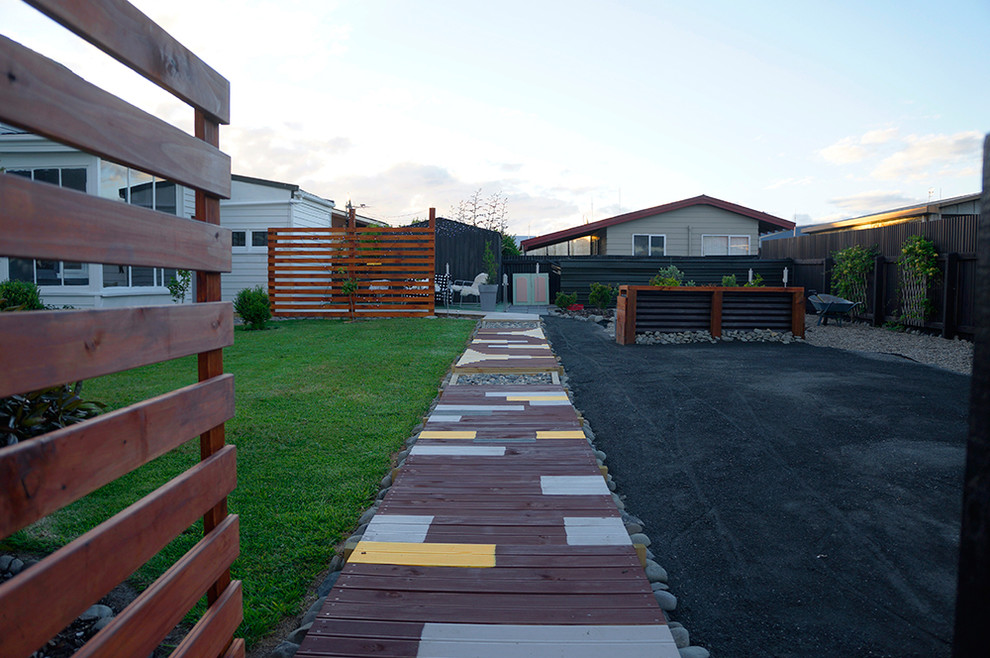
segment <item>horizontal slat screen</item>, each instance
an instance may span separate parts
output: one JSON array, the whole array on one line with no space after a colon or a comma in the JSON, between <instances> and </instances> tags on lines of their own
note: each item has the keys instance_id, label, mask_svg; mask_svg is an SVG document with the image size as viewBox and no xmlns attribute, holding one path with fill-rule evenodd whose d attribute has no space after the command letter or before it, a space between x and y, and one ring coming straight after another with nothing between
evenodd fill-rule
<instances>
[{"instance_id":1,"label":"horizontal slat screen","mask_svg":"<svg viewBox=\"0 0 990 658\"><path fill-rule=\"evenodd\" d=\"M269 278L269 299L275 316L341 316L352 313L351 301L344 291L345 282L352 279L356 282L352 312L362 317L425 316L434 312L435 245L432 228L354 229L295 229L269 228L268 272Z\"/></svg>"},{"instance_id":2,"label":"horizontal slat screen","mask_svg":"<svg viewBox=\"0 0 990 658\"><path fill-rule=\"evenodd\" d=\"M78 651L74 656L78 658L91 658L97 656L146 656L152 653L165 637L194 605L211 583L230 566L239 553L239 524L237 515L231 515L201 540ZM228 629L221 641L232 636L233 629ZM201 656L217 655L203 652Z\"/></svg>"},{"instance_id":3,"label":"horizontal slat screen","mask_svg":"<svg viewBox=\"0 0 990 658\"><path fill-rule=\"evenodd\" d=\"M15 445L0 454L0 537L8 535L53 512L231 418L234 412L233 375L229 374L186 387Z\"/></svg>"},{"instance_id":4,"label":"horizontal slat screen","mask_svg":"<svg viewBox=\"0 0 990 658\"><path fill-rule=\"evenodd\" d=\"M229 124L229 82L137 9L128 3L118 0L88 0L84 2L67 2L55 0L27 0L25 1L140 74L193 106L202 110L222 124Z\"/></svg>"},{"instance_id":5,"label":"horizontal slat screen","mask_svg":"<svg viewBox=\"0 0 990 658\"><path fill-rule=\"evenodd\" d=\"M80 262L151 266L228 273L231 269L231 241L229 229L208 224L33 181L17 176L0 176L0 195L4 211L0 216L0 237L4 256L58 260L71 259Z\"/></svg>"},{"instance_id":6,"label":"horizontal slat screen","mask_svg":"<svg viewBox=\"0 0 990 658\"><path fill-rule=\"evenodd\" d=\"M226 645L227 639L231 637L243 619L241 581L233 581L223 594L190 631L171 654L169 658L197 658L201 656L219 656Z\"/></svg>"},{"instance_id":7,"label":"horizontal slat screen","mask_svg":"<svg viewBox=\"0 0 990 658\"><path fill-rule=\"evenodd\" d=\"M0 397L75 381L228 346L233 343L232 306L224 301L191 305L156 306L84 311L47 311L0 313L0 335L4 336L4 348L0 352ZM44 358L40 358L38 345L44 345Z\"/></svg>"},{"instance_id":8,"label":"horizontal slat screen","mask_svg":"<svg viewBox=\"0 0 990 658\"><path fill-rule=\"evenodd\" d=\"M110 160L225 198L230 196L230 158L222 152L82 79L61 65L0 35L0 70L7 72L5 84L0 85L0 119L63 143L103 156Z\"/></svg>"},{"instance_id":9,"label":"horizontal slat screen","mask_svg":"<svg viewBox=\"0 0 990 658\"><path fill-rule=\"evenodd\" d=\"M235 446L226 446L216 454L190 469L14 578L0 585L0 656L26 656L39 647L153 556L175 537L232 491L236 483Z\"/></svg>"}]
</instances>

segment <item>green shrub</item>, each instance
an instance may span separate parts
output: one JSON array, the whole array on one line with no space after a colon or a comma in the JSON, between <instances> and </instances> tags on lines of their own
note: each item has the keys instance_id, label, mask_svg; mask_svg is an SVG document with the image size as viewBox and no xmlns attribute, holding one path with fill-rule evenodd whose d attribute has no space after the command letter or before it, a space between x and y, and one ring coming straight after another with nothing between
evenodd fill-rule
<instances>
[{"instance_id":1,"label":"green shrub","mask_svg":"<svg viewBox=\"0 0 990 658\"><path fill-rule=\"evenodd\" d=\"M83 383L79 381L74 384L66 384L0 399L0 434L5 438L0 438L0 445L9 445L53 431L98 415L105 407L103 403L82 400L79 394Z\"/></svg>"},{"instance_id":2,"label":"green shrub","mask_svg":"<svg viewBox=\"0 0 990 658\"><path fill-rule=\"evenodd\" d=\"M577 303L577 292L569 293L565 293L561 291L557 293L555 300L555 305L562 309L565 309L572 305Z\"/></svg>"},{"instance_id":3,"label":"green shrub","mask_svg":"<svg viewBox=\"0 0 990 658\"><path fill-rule=\"evenodd\" d=\"M901 254L897 261L900 278L899 289L901 300L901 318L914 325L923 325L924 321L934 310L934 306L929 298L929 292L940 273L934 243L921 235L911 235L902 243Z\"/></svg>"},{"instance_id":4,"label":"green shrub","mask_svg":"<svg viewBox=\"0 0 990 658\"><path fill-rule=\"evenodd\" d=\"M267 321L271 316L269 301L266 291L260 285L252 289L244 289L239 292L234 302L234 308L248 327L249 329L260 330L264 329Z\"/></svg>"},{"instance_id":5,"label":"green shrub","mask_svg":"<svg viewBox=\"0 0 990 658\"><path fill-rule=\"evenodd\" d=\"M0 310L43 310L45 307L41 300L38 286L34 282L6 280L0 283Z\"/></svg>"},{"instance_id":6,"label":"green shrub","mask_svg":"<svg viewBox=\"0 0 990 658\"><path fill-rule=\"evenodd\" d=\"M743 285L745 287L765 287L764 279L761 274L755 273L752 280Z\"/></svg>"},{"instance_id":7,"label":"green shrub","mask_svg":"<svg viewBox=\"0 0 990 658\"><path fill-rule=\"evenodd\" d=\"M725 275L722 277L721 286L724 287L737 287L738 285L736 277L733 273L729 275Z\"/></svg>"},{"instance_id":8,"label":"green shrub","mask_svg":"<svg viewBox=\"0 0 990 658\"><path fill-rule=\"evenodd\" d=\"M188 270L177 270L175 275L166 284L174 303L182 303L187 293L191 287L191 272Z\"/></svg>"},{"instance_id":9,"label":"green shrub","mask_svg":"<svg viewBox=\"0 0 990 658\"><path fill-rule=\"evenodd\" d=\"M868 274L874 270L877 247L866 248L860 245L854 245L833 253L834 263L831 274L832 285L834 294L845 299L861 303L860 310L864 309L867 301L866 296Z\"/></svg>"},{"instance_id":10,"label":"green shrub","mask_svg":"<svg viewBox=\"0 0 990 658\"><path fill-rule=\"evenodd\" d=\"M589 300L590 304L601 309L609 308L613 306L618 294L618 288L609 284L601 284L597 282L593 282L590 287Z\"/></svg>"},{"instance_id":11,"label":"green shrub","mask_svg":"<svg viewBox=\"0 0 990 658\"><path fill-rule=\"evenodd\" d=\"M671 264L669 267L660 269L658 273L650 281L650 286L681 286L684 278L684 273L675 266Z\"/></svg>"}]
</instances>

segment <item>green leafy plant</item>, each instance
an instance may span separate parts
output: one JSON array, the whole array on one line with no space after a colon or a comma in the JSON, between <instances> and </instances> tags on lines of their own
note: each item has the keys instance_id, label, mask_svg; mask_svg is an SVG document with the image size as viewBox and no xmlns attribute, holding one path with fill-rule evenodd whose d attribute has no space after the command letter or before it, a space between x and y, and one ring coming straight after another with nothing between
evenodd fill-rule
<instances>
[{"instance_id":1,"label":"green leafy plant","mask_svg":"<svg viewBox=\"0 0 990 658\"><path fill-rule=\"evenodd\" d=\"M567 309L568 307L577 303L577 292L567 293L561 291L557 293L554 304L562 309Z\"/></svg>"},{"instance_id":2,"label":"green leafy plant","mask_svg":"<svg viewBox=\"0 0 990 658\"><path fill-rule=\"evenodd\" d=\"M188 270L177 270L176 275L171 278L167 284L168 289L173 302L178 304L183 302L191 286L191 272Z\"/></svg>"},{"instance_id":3,"label":"green leafy plant","mask_svg":"<svg viewBox=\"0 0 990 658\"><path fill-rule=\"evenodd\" d=\"M234 308L250 330L261 330L265 329L267 321L271 316L270 303L266 292L260 285L251 289L242 289L237 295L234 302Z\"/></svg>"},{"instance_id":4,"label":"green leafy plant","mask_svg":"<svg viewBox=\"0 0 990 658\"><path fill-rule=\"evenodd\" d=\"M898 265L900 280L899 290L901 298L901 318L910 324L921 325L927 316L931 314L933 306L928 296L932 285L939 274L936 251L933 242L920 235L911 235L902 244Z\"/></svg>"},{"instance_id":5,"label":"green leafy plant","mask_svg":"<svg viewBox=\"0 0 990 658\"><path fill-rule=\"evenodd\" d=\"M0 434L6 437L5 445L10 445L77 423L97 415L106 407L103 403L92 401L84 401L80 396L82 381L72 384L66 384L0 399Z\"/></svg>"},{"instance_id":6,"label":"green leafy plant","mask_svg":"<svg viewBox=\"0 0 990 658\"><path fill-rule=\"evenodd\" d=\"M725 275L722 277L721 284L722 287L737 287L738 285L736 277L733 273L729 275Z\"/></svg>"},{"instance_id":7,"label":"green leafy plant","mask_svg":"<svg viewBox=\"0 0 990 658\"><path fill-rule=\"evenodd\" d=\"M681 286L684 278L684 273L678 269L675 265L670 265L669 267L663 268L650 280L649 285L654 286Z\"/></svg>"},{"instance_id":8,"label":"green leafy plant","mask_svg":"<svg viewBox=\"0 0 990 658\"><path fill-rule=\"evenodd\" d=\"M487 284L492 285L498 285L498 264L490 244L486 242L483 256L483 260L485 271L488 277Z\"/></svg>"},{"instance_id":9,"label":"green leafy plant","mask_svg":"<svg viewBox=\"0 0 990 658\"><path fill-rule=\"evenodd\" d=\"M516 242L515 236L502 232L501 234L501 246L502 256L518 256L522 254Z\"/></svg>"},{"instance_id":10,"label":"green leafy plant","mask_svg":"<svg viewBox=\"0 0 990 658\"><path fill-rule=\"evenodd\" d=\"M7 310L42 310L46 308L41 300L38 286L34 282L6 280L0 283L0 309Z\"/></svg>"},{"instance_id":11,"label":"green leafy plant","mask_svg":"<svg viewBox=\"0 0 990 658\"><path fill-rule=\"evenodd\" d=\"M611 308L614 304L618 294L618 288L609 284L601 284L597 282L593 282L590 287L589 300L590 304L601 309Z\"/></svg>"},{"instance_id":12,"label":"green leafy plant","mask_svg":"<svg viewBox=\"0 0 990 658\"><path fill-rule=\"evenodd\" d=\"M861 308L865 308L868 276L873 270L877 253L876 245L867 249L861 245L854 245L833 253L834 262L831 277L833 291L838 296L861 304Z\"/></svg>"},{"instance_id":13,"label":"green leafy plant","mask_svg":"<svg viewBox=\"0 0 990 658\"><path fill-rule=\"evenodd\" d=\"M752 280L744 284L744 287L765 287L764 279L761 274L755 273Z\"/></svg>"}]
</instances>

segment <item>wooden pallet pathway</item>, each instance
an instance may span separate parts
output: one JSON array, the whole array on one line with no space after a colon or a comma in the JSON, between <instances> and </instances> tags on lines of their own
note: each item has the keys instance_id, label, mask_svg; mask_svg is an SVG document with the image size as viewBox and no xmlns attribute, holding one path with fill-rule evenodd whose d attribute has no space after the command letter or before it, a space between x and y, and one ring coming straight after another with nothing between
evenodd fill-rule
<instances>
[{"instance_id":1,"label":"wooden pallet pathway","mask_svg":"<svg viewBox=\"0 0 990 658\"><path fill-rule=\"evenodd\" d=\"M582 423L561 385L470 385L453 383L445 388L404 464L342 572L296 655L300 658L331 656L517 657L528 656L600 657L602 653L677 658L677 649L582 428ZM559 367L538 324L521 329L516 322L503 329L485 321L454 372L556 372Z\"/></svg>"}]
</instances>

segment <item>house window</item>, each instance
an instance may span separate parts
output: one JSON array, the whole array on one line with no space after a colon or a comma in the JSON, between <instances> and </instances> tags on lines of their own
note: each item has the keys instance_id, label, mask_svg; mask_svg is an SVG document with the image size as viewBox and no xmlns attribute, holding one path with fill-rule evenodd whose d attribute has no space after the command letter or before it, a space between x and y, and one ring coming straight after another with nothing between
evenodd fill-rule
<instances>
[{"instance_id":1,"label":"house window","mask_svg":"<svg viewBox=\"0 0 990 658\"><path fill-rule=\"evenodd\" d=\"M100 167L100 196L171 214L177 214L178 188L174 182L159 179L149 174L107 161L102 161ZM165 287L170 279L176 276L176 269L112 264L103 264L103 288L130 287Z\"/></svg>"},{"instance_id":2,"label":"house window","mask_svg":"<svg viewBox=\"0 0 990 658\"><path fill-rule=\"evenodd\" d=\"M266 251L268 243L267 230L258 230L254 231L240 230L232 230L232 250L236 253L260 253Z\"/></svg>"},{"instance_id":3,"label":"house window","mask_svg":"<svg viewBox=\"0 0 990 658\"><path fill-rule=\"evenodd\" d=\"M665 255L665 235L645 234L637 234L632 236L633 244L633 256L637 256L652 257Z\"/></svg>"},{"instance_id":4,"label":"house window","mask_svg":"<svg viewBox=\"0 0 990 658\"><path fill-rule=\"evenodd\" d=\"M702 246L703 256L723 256L750 255L750 236L746 235L702 235Z\"/></svg>"},{"instance_id":5,"label":"house window","mask_svg":"<svg viewBox=\"0 0 990 658\"><path fill-rule=\"evenodd\" d=\"M84 286L89 284L89 265L84 263L10 258L9 263L9 276L11 280L29 281L41 286ZM41 168L10 170L6 173L83 192L87 192L87 169L76 167L45 167Z\"/></svg>"}]
</instances>

